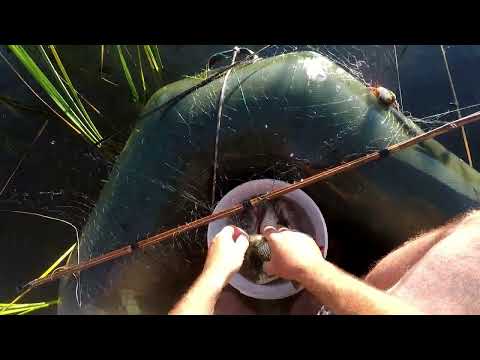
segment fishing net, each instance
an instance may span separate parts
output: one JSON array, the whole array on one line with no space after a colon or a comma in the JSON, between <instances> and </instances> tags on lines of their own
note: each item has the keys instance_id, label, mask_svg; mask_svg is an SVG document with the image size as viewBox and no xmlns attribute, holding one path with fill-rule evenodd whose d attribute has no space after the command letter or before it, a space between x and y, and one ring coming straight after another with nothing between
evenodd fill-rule
<instances>
[{"instance_id":1,"label":"fishing net","mask_svg":"<svg viewBox=\"0 0 480 360\"><path fill-rule=\"evenodd\" d=\"M62 131L59 125L54 134L39 142L42 149L49 149L46 156L31 155L38 160L48 160L42 163L44 173L61 173L65 176L46 180L41 177L38 182L25 181L25 177L14 178L0 198L0 204L5 209L32 211L60 218L70 222L80 229L84 227L90 217L100 210L95 208L99 192L108 180L118 175L119 169L114 158L107 159L100 153L91 149L74 150L80 144L73 141L59 141ZM444 81L441 91L434 89L419 91L414 88L414 80L410 74L415 65L406 60L410 52L420 51L409 46L311 45L284 45L254 46L244 45L253 52L261 50L258 56L265 58L301 51L312 51L322 54L367 86L382 86L391 90L396 94L401 110L410 117L411 121L425 131L457 118L459 109L464 114L478 110L478 104L452 105L451 89L445 71L439 75ZM147 181L157 184L159 191L175 193L176 202L170 207L173 214L183 214L183 221L190 221L212 212L218 200L234 187L246 181L262 178L272 178L289 182L298 181L307 176L304 168L311 160L293 152L287 159L258 156L255 167L240 173L227 166L220 168L215 176L217 184L212 202L211 188L206 189L204 183L211 183L212 168L197 169L194 177L168 162L162 164L178 177L188 177L192 180L176 186L143 172L133 172L127 175L132 187L140 187ZM177 275L191 270L191 276L178 276L179 282L188 283L198 270L206 251L204 230L196 230L175 238L158 247L156 253L147 253L160 267L161 271ZM219 46L165 47L162 51L165 57L165 77L160 84L170 83L187 76L197 76L206 66L212 55L230 50L233 46ZM318 152L342 147L344 135L340 129L318 146ZM387 139L373 139L364 149L368 152L378 150L386 143L394 144L403 131L400 127ZM102 234L110 239L103 247L93 249L87 240L82 246L85 252L97 252L112 250L121 243L114 241L118 235L114 232ZM217 88L206 101L198 106L204 106L210 121L216 122L215 112L208 111L218 108L218 97L222 88ZM461 157L466 159L463 141L458 133L441 139L446 143ZM194 138L188 112L178 114L178 126L184 128L193 144L202 140ZM223 113L222 130L234 132L235 128L228 122L237 109L230 108L227 100ZM11 160L1 174L1 179L8 178L18 159ZM339 156L339 163L363 154L344 151ZM135 47L125 54L131 61L135 69L140 70L135 55ZM315 116L315 109L302 109L295 114L306 118ZM31 173L37 164L33 162L22 165L22 173ZM265 103L264 99L246 99L253 112L256 104ZM131 234L131 242L140 240L148 234L136 232ZM96 62L89 62L86 66L86 72L98 71ZM121 141L125 141L134 123L134 118L125 131ZM117 228L128 232L130 224L121 221ZM224 159L220 143L218 161L228 162L236 159ZM438 53L437 64L440 70L444 65L440 52L431 48ZM120 83L122 78L112 70L111 80ZM130 198L120 205L128 212ZM275 104L282 104L283 99L265 99ZM194 60L185 65L189 54L195 53ZM223 60L226 65L232 59L228 52ZM179 224L166 224L157 228L160 230ZM114 118L113 113L103 113L104 118ZM84 86L81 90L88 97L89 89ZM230 76L230 81L235 81L235 69ZM11 144L7 143L8 154L12 153ZM53 161L58 153L63 154L58 161ZM3 110L5 116L11 116L10 110ZM112 126L111 133L117 132L119 127ZM256 141L260 148L262 139L260 135ZM123 108L121 101L117 101L117 108ZM183 261L167 261L175 258L183 259ZM148 220L134 219L140 223ZM265 123L265 130L272 124ZM128 113L132 114L132 108L128 107ZM320 162L315 168L323 167ZM175 68L176 59L179 65Z\"/></svg>"},{"instance_id":2,"label":"fishing net","mask_svg":"<svg viewBox=\"0 0 480 360\"><path fill-rule=\"evenodd\" d=\"M395 92L401 106L405 96L407 101L410 95L402 89L402 76L408 75L408 67L405 74L401 73L404 57L408 55L409 45L392 46L378 45L270 45L258 55L264 57L275 56L291 52L308 50L318 52L344 68L366 85L381 85ZM23 209L36 210L42 209L76 223L81 227L85 221L96 200L96 196L89 195L89 191L69 191L60 181L54 188L30 189L26 186L22 189L14 184L7 188L2 200L4 205L11 204ZM457 111L452 105L452 100L443 102L432 98L432 91L415 95L415 107L423 103L432 110L416 111L412 113L408 101L403 108L404 113L414 115L413 121L426 131L457 118ZM88 171L101 188L108 178L113 166L114 161L106 161L93 151L74 151L64 151L64 153L73 153L68 161L74 164L82 163L82 167L77 167L76 171ZM196 57L198 62L194 65L197 69L194 73L205 67L209 56L221 51L230 50L233 46L203 46L181 47L186 52L203 54ZM271 165L276 167L273 171L284 180L298 179L294 165L287 163ZM1 179L7 179L19 158L26 149L18 147L17 158L12 158L2 170ZM7 138L8 128L2 134L5 156L15 153L15 138ZM211 204L199 202L188 190L184 195L185 201L195 203L197 207L211 210ZM171 82L187 74L180 69L165 69ZM479 103L460 107L464 115L477 110ZM460 156L464 157L463 144L456 139L454 151ZM12 76L1 77L5 81L16 81L8 68L2 62L2 71ZM135 58L135 47L131 47L127 54L132 60L134 67L138 68L138 62ZM46 141L51 147L58 148L62 145L54 137ZM90 60L85 71L93 72L99 64ZM8 104L4 104L3 117L10 117L14 114L8 108ZM171 49L165 49L166 56L185 54ZM246 46L254 51L263 48L263 46ZM10 83L0 84L4 88L11 88ZM101 169L93 173L88 167ZM49 170L63 172L67 166L65 168ZM103 114L103 118L110 118L110 114ZM86 88L82 91L88 94L90 89ZM165 68L171 62L167 58ZM332 139L332 147L336 143L336 139ZM112 75L115 81L120 77ZM450 91L446 82L446 92ZM108 64L107 70L113 64ZM66 148L71 144L64 144ZM170 46L176 49L180 47ZM32 133L32 139L36 133ZM410 83L407 87L412 88Z\"/></svg>"}]
</instances>

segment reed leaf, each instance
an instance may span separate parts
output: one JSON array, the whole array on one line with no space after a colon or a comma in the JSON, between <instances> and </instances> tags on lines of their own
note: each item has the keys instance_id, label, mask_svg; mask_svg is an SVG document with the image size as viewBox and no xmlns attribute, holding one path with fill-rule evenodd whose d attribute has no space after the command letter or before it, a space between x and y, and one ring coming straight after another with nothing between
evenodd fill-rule
<instances>
[{"instance_id":1,"label":"reed leaf","mask_svg":"<svg viewBox=\"0 0 480 360\"><path fill-rule=\"evenodd\" d=\"M78 91L74 87L69 77L54 45L49 45L49 47L59 68L60 69L64 79L68 85L72 94L91 129L98 138L100 140L102 137L93 123L88 113L84 107L82 102L78 95Z\"/></svg>"},{"instance_id":2,"label":"reed leaf","mask_svg":"<svg viewBox=\"0 0 480 360\"><path fill-rule=\"evenodd\" d=\"M9 48L24 66L31 75L54 102L59 109L65 114L68 120L64 119L76 132L81 134L93 144L99 140L88 131L82 121L63 97L27 52L21 45L8 45Z\"/></svg>"},{"instance_id":3,"label":"reed leaf","mask_svg":"<svg viewBox=\"0 0 480 360\"><path fill-rule=\"evenodd\" d=\"M117 49L120 60L124 74L128 83L131 93L134 102L138 102L139 98L138 93L135 86L129 70L122 51L121 45L116 45Z\"/></svg>"},{"instance_id":4,"label":"reed leaf","mask_svg":"<svg viewBox=\"0 0 480 360\"><path fill-rule=\"evenodd\" d=\"M57 268L57 267L65 258L71 254L77 245L77 243L75 243L60 256L47 270L45 270L39 278L43 278L47 276L53 271ZM27 294L30 290L28 289L24 291L19 295L11 302L7 305L3 307L0 307L0 315L5 315L10 313L11 307L15 306L17 302Z\"/></svg>"},{"instance_id":5,"label":"reed leaf","mask_svg":"<svg viewBox=\"0 0 480 360\"><path fill-rule=\"evenodd\" d=\"M47 302L38 302L36 303L28 303L16 304L0 303L0 308L10 307L12 309L19 309L23 310L27 308L39 306L43 305Z\"/></svg>"},{"instance_id":6,"label":"reed leaf","mask_svg":"<svg viewBox=\"0 0 480 360\"><path fill-rule=\"evenodd\" d=\"M77 245L77 243L74 243L71 247L56 260L40 277L41 278L43 278L50 274L66 257L70 255L73 251Z\"/></svg>"},{"instance_id":7,"label":"reed leaf","mask_svg":"<svg viewBox=\"0 0 480 360\"><path fill-rule=\"evenodd\" d=\"M25 315L33 311L39 310L50 306L54 304L56 304L55 305L59 303L57 300L56 302L48 303L35 307L30 308L23 311L17 314L20 315Z\"/></svg>"},{"instance_id":8,"label":"reed leaf","mask_svg":"<svg viewBox=\"0 0 480 360\"><path fill-rule=\"evenodd\" d=\"M0 313L0 315L13 315L15 314L20 315L24 315L33 311L45 308L53 305L57 305L59 303L59 299L58 299L47 302L32 303L28 304L29 303L23 304L16 304L9 306L9 310Z\"/></svg>"},{"instance_id":9,"label":"reed leaf","mask_svg":"<svg viewBox=\"0 0 480 360\"><path fill-rule=\"evenodd\" d=\"M141 81L142 81L142 86L144 91L144 95L146 98L146 92L147 90L145 81L143 71L142 62L140 52L140 48L138 44L137 47L137 51L139 64Z\"/></svg>"},{"instance_id":10,"label":"reed leaf","mask_svg":"<svg viewBox=\"0 0 480 360\"><path fill-rule=\"evenodd\" d=\"M148 62L149 60L150 65L154 71L159 72L159 68L154 56L151 48L150 45L144 45L144 49L147 56Z\"/></svg>"},{"instance_id":11,"label":"reed leaf","mask_svg":"<svg viewBox=\"0 0 480 360\"><path fill-rule=\"evenodd\" d=\"M91 137L97 141L101 139L97 139L95 135L89 127L88 122L65 85L50 59L47 54L42 45L39 45L39 49L42 56L52 72L61 88L66 96L66 98L69 103L70 108L73 108L73 110L78 119L78 121L83 130L88 133Z\"/></svg>"},{"instance_id":12,"label":"reed leaf","mask_svg":"<svg viewBox=\"0 0 480 360\"><path fill-rule=\"evenodd\" d=\"M101 45L101 57L100 55L101 59L100 69L100 73L101 77L103 75L103 71L104 57L104 45Z\"/></svg>"},{"instance_id":13,"label":"reed leaf","mask_svg":"<svg viewBox=\"0 0 480 360\"><path fill-rule=\"evenodd\" d=\"M161 69L163 70L163 65L159 51L157 44L156 46L155 44L155 53L157 57L157 59L160 64Z\"/></svg>"}]
</instances>

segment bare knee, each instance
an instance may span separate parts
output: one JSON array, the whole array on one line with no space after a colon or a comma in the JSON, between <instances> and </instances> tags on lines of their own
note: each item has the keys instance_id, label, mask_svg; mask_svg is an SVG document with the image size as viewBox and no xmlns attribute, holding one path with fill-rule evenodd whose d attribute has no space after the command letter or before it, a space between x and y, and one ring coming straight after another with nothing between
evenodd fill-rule
<instances>
[{"instance_id":1,"label":"bare knee","mask_svg":"<svg viewBox=\"0 0 480 360\"><path fill-rule=\"evenodd\" d=\"M444 225L430 232L438 238L445 238L457 231L465 228L475 227L480 227L480 210L475 209L462 214L457 216L449 221ZM424 236L423 234L418 237Z\"/></svg>"},{"instance_id":2,"label":"bare knee","mask_svg":"<svg viewBox=\"0 0 480 360\"><path fill-rule=\"evenodd\" d=\"M480 225L480 210L476 209L474 210L472 210L466 213L461 222L461 223L471 225Z\"/></svg>"},{"instance_id":3,"label":"bare knee","mask_svg":"<svg viewBox=\"0 0 480 360\"><path fill-rule=\"evenodd\" d=\"M455 248L459 248L467 246L473 246L478 247L480 244L480 211L478 210L467 212L461 221L454 225L452 230L448 234L450 239L456 239L448 242L449 246Z\"/></svg>"},{"instance_id":4,"label":"bare knee","mask_svg":"<svg viewBox=\"0 0 480 360\"><path fill-rule=\"evenodd\" d=\"M480 229L480 210L475 209L461 215L457 217L444 226L445 230L444 238L448 236L459 231L470 231L474 229Z\"/></svg>"},{"instance_id":5,"label":"bare knee","mask_svg":"<svg viewBox=\"0 0 480 360\"><path fill-rule=\"evenodd\" d=\"M387 288L395 283L410 268L415 264L437 243L451 235L452 233L463 230L471 231L472 227L480 229L480 210L473 210L461 215L442 226L419 235L414 238L407 241L398 248L376 263L364 278L366 282L380 288Z\"/></svg>"}]
</instances>

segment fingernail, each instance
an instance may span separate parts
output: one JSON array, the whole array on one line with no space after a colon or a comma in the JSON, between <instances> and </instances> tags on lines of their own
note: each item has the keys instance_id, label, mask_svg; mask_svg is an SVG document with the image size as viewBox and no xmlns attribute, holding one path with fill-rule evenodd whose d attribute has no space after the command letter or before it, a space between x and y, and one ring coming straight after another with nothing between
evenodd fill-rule
<instances>
[{"instance_id":1,"label":"fingernail","mask_svg":"<svg viewBox=\"0 0 480 360\"><path fill-rule=\"evenodd\" d=\"M249 246L249 242L248 237L241 233L235 241L235 245L236 244L239 246L243 246L245 247L245 251Z\"/></svg>"},{"instance_id":2,"label":"fingernail","mask_svg":"<svg viewBox=\"0 0 480 360\"><path fill-rule=\"evenodd\" d=\"M232 237L234 241L236 241L240 235L245 235L243 236L248 237L247 233L241 229L237 227L232 225L234 231Z\"/></svg>"},{"instance_id":3,"label":"fingernail","mask_svg":"<svg viewBox=\"0 0 480 360\"><path fill-rule=\"evenodd\" d=\"M275 232L277 231L276 228L270 225L266 226L263 229L263 231L264 233L269 232L269 233L271 232Z\"/></svg>"}]
</instances>

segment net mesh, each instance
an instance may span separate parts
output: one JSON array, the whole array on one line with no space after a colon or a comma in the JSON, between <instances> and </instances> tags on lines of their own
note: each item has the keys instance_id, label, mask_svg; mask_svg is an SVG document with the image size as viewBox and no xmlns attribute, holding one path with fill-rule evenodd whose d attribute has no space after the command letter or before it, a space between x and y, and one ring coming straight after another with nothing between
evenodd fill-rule
<instances>
[{"instance_id":1,"label":"net mesh","mask_svg":"<svg viewBox=\"0 0 480 360\"><path fill-rule=\"evenodd\" d=\"M462 105L441 99L435 100L435 94L428 92L412 94L412 79L409 72L412 67L411 60L405 61L411 51L417 51L410 46L340 45L282 45L252 46L244 45L254 52L262 49L259 57L270 57L298 51L313 51L323 55L347 71L365 85L386 87L395 93L403 111L413 122L426 131L455 119L460 111L464 114L477 111L480 105L475 103ZM118 170L114 157L107 160L94 151L86 150L77 151L72 149L68 159L62 163L60 171L66 173L66 177L38 183L20 184L13 180L0 199L0 206L5 209L33 211L60 218L70 222L80 229L85 225L90 215L94 213L98 194L112 173ZM272 178L288 182L297 181L305 177L305 165L309 160L292 153L289 159L271 159L270 164L253 169L245 176L220 171L218 175L218 185L217 201L228 191L235 186L246 181L261 178ZM179 200L174 210L187 213L185 220L192 220L212 212L215 206L207 194L195 184L195 179L180 189L167 184L160 184L163 190L171 192L180 192ZM179 236L164 246L163 260L173 252L188 253L205 253L204 232L197 230L189 234ZM176 80L186 75L193 76L206 66L207 59L215 52L232 49L228 46L219 46L213 49L193 47L183 49L185 53L198 51L206 54L195 63L195 71L179 69L172 69L164 82ZM342 134L340 130L336 135L320 146L326 149L342 145ZM40 146L57 146L59 150L68 149L71 144L57 144L54 139L48 136ZM188 130L190 125L188 116L180 114L179 121ZM89 177L89 181L81 181L82 185L72 185L79 175ZM24 172L33 171L35 165L26 163L22 169ZM45 171L54 172L60 170L51 164L45 166ZM367 151L379 150L374 138ZM228 129L228 112L233 110L226 107L226 119L223 125ZM130 56L136 70L140 68L135 56ZM98 64L90 62L87 66L87 71L92 71ZM361 154L345 154L342 162ZM464 159L462 146L453 149ZM143 175L131 174L132 186L135 186L135 179ZM217 107L217 99L212 95L210 106ZM396 142L395 132L387 143L392 144ZM5 141L6 149L11 153L11 142ZM444 92L450 94L449 84L445 82ZM206 170L197 177L211 176ZM176 54L172 48L164 50L167 55L169 51ZM184 175L180 169L176 169L179 177ZM88 88L83 88L80 92L88 94ZM439 56L439 69L444 65ZM418 104L431 104L421 109ZM5 111L3 116L11 116L10 112ZM110 118L109 113L104 113L103 117ZM266 159L259 159L259 163L264 163ZM168 58L164 65L168 69ZM145 234L138 234L138 240ZM46 159L52 161L53 155ZM150 181L158 181L153 177ZM447 55L451 49L447 48Z\"/></svg>"}]
</instances>

